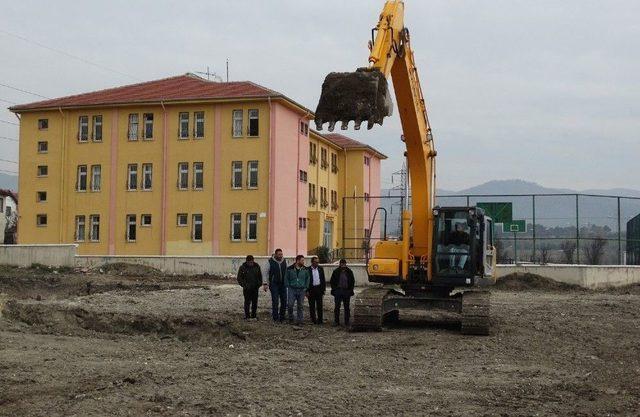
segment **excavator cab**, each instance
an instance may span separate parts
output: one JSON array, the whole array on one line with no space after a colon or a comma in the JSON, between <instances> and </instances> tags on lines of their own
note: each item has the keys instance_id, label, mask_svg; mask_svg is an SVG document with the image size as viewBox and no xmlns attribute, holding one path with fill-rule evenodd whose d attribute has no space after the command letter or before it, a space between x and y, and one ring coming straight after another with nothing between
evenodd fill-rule
<instances>
[{"instance_id":1,"label":"excavator cab","mask_svg":"<svg viewBox=\"0 0 640 417\"><path fill-rule=\"evenodd\" d=\"M493 244L493 220L485 214L482 209L474 207L437 207L433 209L434 223L434 246L432 265L432 281L433 285L449 287L483 285L493 281L493 271L495 263L495 250Z\"/></svg>"},{"instance_id":2,"label":"excavator cab","mask_svg":"<svg viewBox=\"0 0 640 417\"><path fill-rule=\"evenodd\" d=\"M490 217L486 216L482 209L474 207L437 207L433 210L434 224L433 278L433 283L449 286L471 286L476 284L486 275L493 276L493 223Z\"/></svg>"}]
</instances>

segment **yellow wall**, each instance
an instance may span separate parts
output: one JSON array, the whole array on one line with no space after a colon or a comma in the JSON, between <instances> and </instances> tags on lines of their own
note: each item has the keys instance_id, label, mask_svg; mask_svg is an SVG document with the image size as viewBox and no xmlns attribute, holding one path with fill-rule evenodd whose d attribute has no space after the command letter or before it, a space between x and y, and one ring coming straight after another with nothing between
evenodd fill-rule
<instances>
[{"instance_id":1,"label":"yellow wall","mask_svg":"<svg viewBox=\"0 0 640 417\"><path fill-rule=\"evenodd\" d=\"M237 101L233 102L134 106L22 113L20 133L20 200L18 238L20 243L74 243L76 215L85 215L87 240L79 243L79 253L86 254L128 254L162 254L163 185L167 184L165 217L166 255L223 255L268 254L269 168L270 107L268 101ZM362 195L364 185L363 150L343 150L311 130L308 141L316 144L318 162L307 166L308 182L316 185L316 203L308 206L307 247L312 250L323 244L324 220L333 220L333 249L358 245L351 241L343 244L343 196ZM144 127L142 113L154 113L154 136L149 140L129 141L127 136L129 113L139 113L140 133ZM345 219L347 237L363 233L363 201L348 200ZM231 188L231 161L243 161L243 186L240 191ZM259 109L259 137L246 137L249 109ZM242 238L238 243L230 239L231 213L242 213ZM243 138L232 138L232 110L243 109ZM153 163L153 185L151 191L144 191L139 187L143 177L142 163ZM256 242L247 241L247 213L258 213L258 233ZM247 189L248 164L253 159L259 163L258 189ZM75 189L78 165L88 165L88 191L79 192ZM204 166L204 190L193 190L193 162L202 162ZM201 139L193 138L194 112L205 112L205 136ZM189 164L189 190L178 190L178 165L181 161ZM201 242L192 241L192 214L203 214L203 238ZM87 143L78 142L78 120L80 115L88 115L90 136ZM190 114L189 139L183 140L178 138L180 111ZM126 242L127 214L136 214L137 242ZM91 140L92 116L102 114L102 143ZM138 164L138 190L127 191L128 164ZM101 165L101 190L93 193L90 188L91 165ZM100 241L89 241L90 215L100 215ZM36 165L47 165L49 172L47 178L36 178ZM188 227L177 227L177 213L188 213ZM48 154L38 154L36 143L41 140L48 140ZM36 214L47 214L47 227L36 227ZM152 215L152 226L140 226L143 213ZM36 203L36 191L47 191L47 202ZM48 118L48 130L38 130L37 123L39 118ZM337 154L338 172L331 172L331 153ZM327 207L321 207L321 186L327 189ZM321 151L327 149L327 168L321 167ZM338 192L337 208L331 206L331 190ZM219 182L220 196L214 194L215 182ZM166 179L164 174L166 157Z\"/></svg>"},{"instance_id":2,"label":"yellow wall","mask_svg":"<svg viewBox=\"0 0 640 417\"><path fill-rule=\"evenodd\" d=\"M316 144L316 164L309 163L308 170L308 183L315 184L316 190L316 204L309 204L308 215L308 221L307 240L309 250L313 250L319 246L323 245L324 237L324 221L333 221L332 244L332 249L340 248L342 244L342 237L339 232L340 228L342 204L341 193L341 186L342 182L341 178L344 173L344 168L341 162L341 155L343 152L340 148L332 144L311 130L309 138L310 143ZM326 208L321 206L321 187L327 188L327 200L329 204ZM331 207L331 191L338 191L338 208ZM332 172L331 159L331 154L336 154L338 161L338 172ZM326 149L328 166L323 168L321 162L322 149Z\"/></svg>"}]
</instances>

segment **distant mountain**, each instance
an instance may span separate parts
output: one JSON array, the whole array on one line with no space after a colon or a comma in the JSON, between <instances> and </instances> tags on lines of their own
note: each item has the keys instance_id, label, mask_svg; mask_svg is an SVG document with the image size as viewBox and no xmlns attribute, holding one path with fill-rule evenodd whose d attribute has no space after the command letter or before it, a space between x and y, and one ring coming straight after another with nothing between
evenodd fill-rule
<instances>
[{"instance_id":1,"label":"distant mountain","mask_svg":"<svg viewBox=\"0 0 640 417\"><path fill-rule=\"evenodd\" d=\"M459 191L437 190L437 196L461 196L459 197L441 197L437 199L437 204L441 206L462 206L467 205L465 195L492 194L502 195L507 194L517 195L528 194L586 194L610 196L640 197L640 190L622 188L577 190L545 187L536 183L517 179L513 180L497 180L491 181ZM557 226L575 226L576 218L576 199L572 196L538 196L535 202L536 223L550 227ZM618 200L614 198L581 196L579 200L578 219L581 227L592 224L609 227L616 232L618 227ZM531 224L533 220L533 202L531 197L526 196L520 197L488 197L470 198L469 204L473 205L479 202L513 202L513 219L523 219ZM626 199L622 198L620 202L621 228L624 234L627 221L640 213L640 200ZM395 206L393 212L389 217L394 224L398 222L399 210ZM382 195L400 195L399 190L382 190ZM382 205L390 211L391 200L385 200Z\"/></svg>"},{"instance_id":2,"label":"distant mountain","mask_svg":"<svg viewBox=\"0 0 640 417\"><path fill-rule=\"evenodd\" d=\"M0 173L0 188L5 189L9 189L13 191L18 191L18 179L17 175L12 175Z\"/></svg>"}]
</instances>

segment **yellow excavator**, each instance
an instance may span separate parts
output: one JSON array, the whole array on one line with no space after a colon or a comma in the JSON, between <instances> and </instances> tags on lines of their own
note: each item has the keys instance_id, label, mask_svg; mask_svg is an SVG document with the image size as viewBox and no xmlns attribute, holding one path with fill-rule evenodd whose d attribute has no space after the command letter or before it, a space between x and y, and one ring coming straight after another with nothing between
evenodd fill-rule
<instances>
[{"instance_id":1,"label":"yellow excavator","mask_svg":"<svg viewBox=\"0 0 640 417\"><path fill-rule=\"evenodd\" d=\"M436 149L410 41L410 32L404 24L404 1L386 1L376 27L372 29L368 67L349 72L330 73L325 79L314 120L319 131L328 122L328 130L333 131L337 122L341 122L343 131L347 129L350 121L354 121L356 131L365 121L369 130L376 124L382 125L384 117L392 115L393 106L386 78L392 80L403 131L411 191L411 211L406 204L402 214L402 236L396 239L389 239L385 236L374 247L373 256L367 263L369 282L383 284L365 289L356 296L351 330L380 330L387 320L399 320L401 310L443 310L459 314L462 333L485 335L490 331L490 294L487 287L495 282L496 251L493 242L493 220L479 207L435 207L435 165Z\"/></svg>"}]
</instances>

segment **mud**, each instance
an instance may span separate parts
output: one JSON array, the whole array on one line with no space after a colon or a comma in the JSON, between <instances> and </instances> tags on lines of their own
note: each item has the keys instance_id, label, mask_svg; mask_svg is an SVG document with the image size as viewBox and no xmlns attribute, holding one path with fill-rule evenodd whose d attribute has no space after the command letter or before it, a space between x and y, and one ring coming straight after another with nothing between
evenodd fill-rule
<instances>
[{"instance_id":1,"label":"mud","mask_svg":"<svg viewBox=\"0 0 640 417\"><path fill-rule=\"evenodd\" d=\"M342 415L527 416L536 415L617 416L638 415L640 368L640 295L633 290L577 291L571 289L499 290L492 294L493 327L490 337L460 336L457 324L440 318L403 315L400 322L378 333L351 333L329 326L273 324L269 316L270 296L260 292L258 321L242 321L240 289L234 284L190 277L125 279L109 275L67 274L51 292L44 293L49 273L23 280L21 289L0 279L0 415L14 416L169 415ZM121 282L122 288L81 296L70 294L65 282L81 286L83 278L98 281ZM134 289L135 284L160 284L161 288ZM330 319L332 304L327 296L324 319ZM30 285L45 295L39 301L30 296L34 290ZM185 286L170 289L161 286Z\"/></svg>"},{"instance_id":2,"label":"mud","mask_svg":"<svg viewBox=\"0 0 640 417\"><path fill-rule=\"evenodd\" d=\"M585 291L582 287L575 285L556 281L536 274L526 273L513 273L500 278L493 289L518 291L529 290L560 291Z\"/></svg>"},{"instance_id":3,"label":"mud","mask_svg":"<svg viewBox=\"0 0 640 417\"><path fill-rule=\"evenodd\" d=\"M329 130L332 131L334 122L342 121L344 127L349 121L354 120L356 129L360 128L360 122L368 122L367 126L370 130L374 123L383 124L384 117L392 115L393 106L386 78L379 70L373 70L366 68L360 68L355 72L350 73L338 72L329 73L323 82L321 96L315 114L316 127L321 131L323 123L329 122Z\"/></svg>"}]
</instances>

